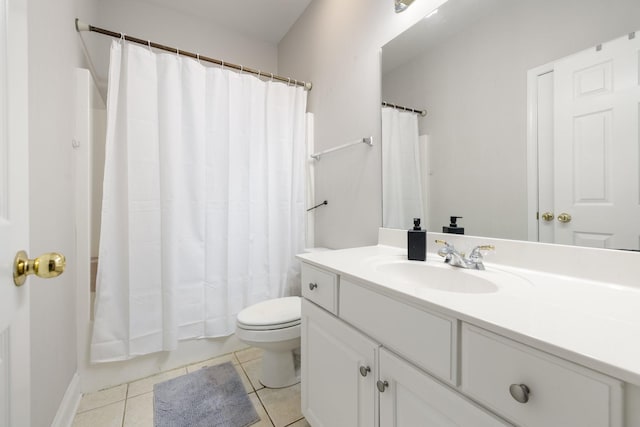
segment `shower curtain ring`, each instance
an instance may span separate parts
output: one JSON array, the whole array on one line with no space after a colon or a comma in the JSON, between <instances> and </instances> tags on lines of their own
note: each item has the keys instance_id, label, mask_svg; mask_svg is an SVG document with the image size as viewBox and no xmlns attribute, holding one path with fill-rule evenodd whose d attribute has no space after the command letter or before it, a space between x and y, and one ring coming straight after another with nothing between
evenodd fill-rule
<instances>
[{"instance_id":1,"label":"shower curtain ring","mask_svg":"<svg viewBox=\"0 0 640 427\"><path fill-rule=\"evenodd\" d=\"M200 57L200 54L198 53L196 54L197 60L201 65Z\"/></svg>"},{"instance_id":2,"label":"shower curtain ring","mask_svg":"<svg viewBox=\"0 0 640 427\"><path fill-rule=\"evenodd\" d=\"M179 58L180 54L180 50L176 48L176 54Z\"/></svg>"},{"instance_id":3,"label":"shower curtain ring","mask_svg":"<svg viewBox=\"0 0 640 427\"><path fill-rule=\"evenodd\" d=\"M272 73L270 73L270 78L271 82L273 82L274 76L274 74Z\"/></svg>"},{"instance_id":4,"label":"shower curtain ring","mask_svg":"<svg viewBox=\"0 0 640 427\"><path fill-rule=\"evenodd\" d=\"M152 52L153 52L152 49L151 43L149 39L147 43L149 51Z\"/></svg>"},{"instance_id":5,"label":"shower curtain ring","mask_svg":"<svg viewBox=\"0 0 640 427\"><path fill-rule=\"evenodd\" d=\"M294 79L294 86L297 86L298 84L298 83L297 79Z\"/></svg>"},{"instance_id":6,"label":"shower curtain ring","mask_svg":"<svg viewBox=\"0 0 640 427\"><path fill-rule=\"evenodd\" d=\"M259 79L261 76L261 70L258 70L258 74L257 75Z\"/></svg>"},{"instance_id":7,"label":"shower curtain ring","mask_svg":"<svg viewBox=\"0 0 640 427\"><path fill-rule=\"evenodd\" d=\"M240 65L240 73L243 73L243 65Z\"/></svg>"},{"instance_id":8,"label":"shower curtain ring","mask_svg":"<svg viewBox=\"0 0 640 427\"><path fill-rule=\"evenodd\" d=\"M126 41L126 34L122 32L120 34L120 41L122 42Z\"/></svg>"},{"instance_id":9,"label":"shower curtain ring","mask_svg":"<svg viewBox=\"0 0 640 427\"><path fill-rule=\"evenodd\" d=\"M291 82L291 78L289 76L287 84L289 86Z\"/></svg>"},{"instance_id":10,"label":"shower curtain ring","mask_svg":"<svg viewBox=\"0 0 640 427\"><path fill-rule=\"evenodd\" d=\"M221 60L221 70L224 70L225 62L224 60Z\"/></svg>"}]
</instances>

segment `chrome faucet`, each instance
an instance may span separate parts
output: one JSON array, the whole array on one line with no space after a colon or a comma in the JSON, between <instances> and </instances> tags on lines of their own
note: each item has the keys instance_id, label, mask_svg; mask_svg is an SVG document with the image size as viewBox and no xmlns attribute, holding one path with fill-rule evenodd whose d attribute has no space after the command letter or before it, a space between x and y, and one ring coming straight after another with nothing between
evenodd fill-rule
<instances>
[{"instance_id":1,"label":"chrome faucet","mask_svg":"<svg viewBox=\"0 0 640 427\"><path fill-rule=\"evenodd\" d=\"M492 245L482 245L474 247L467 258L464 253L457 252L454 246L443 240L436 240L436 243L442 244L445 246L438 250L438 255L445 257L444 262L452 266L457 267L471 269L484 270L482 251L494 250L496 248Z\"/></svg>"}]
</instances>

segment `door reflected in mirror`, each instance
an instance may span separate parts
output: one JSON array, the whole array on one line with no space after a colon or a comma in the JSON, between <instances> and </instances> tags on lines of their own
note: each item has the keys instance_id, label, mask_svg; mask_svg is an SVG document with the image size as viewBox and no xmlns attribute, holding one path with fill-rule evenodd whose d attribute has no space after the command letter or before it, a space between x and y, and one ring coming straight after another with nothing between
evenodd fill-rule
<instances>
[{"instance_id":1,"label":"door reflected in mirror","mask_svg":"<svg viewBox=\"0 0 640 427\"><path fill-rule=\"evenodd\" d=\"M382 101L428 111L425 117L389 107L382 107L383 181L383 227L409 228L414 217L421 217L428 231L442 231L451 216L463 216L458 225L471 235L621 249L640 249L640 139L638 134L640 114L640 31L640 3L636 0L450 0L382 48Z\"/></svg>"}]
</instances>

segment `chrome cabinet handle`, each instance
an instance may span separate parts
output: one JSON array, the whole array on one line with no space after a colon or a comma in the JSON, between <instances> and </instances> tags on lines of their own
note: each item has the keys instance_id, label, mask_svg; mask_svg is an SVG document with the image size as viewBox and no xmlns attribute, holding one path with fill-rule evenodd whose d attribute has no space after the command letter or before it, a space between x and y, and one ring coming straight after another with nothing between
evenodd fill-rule
<instances>
[{"instance_id":1,"label":"chrome cabinet handle","mask_svg":"<svg viewBox=\"0 0 640 427\"><path fill-rule=\"evenodd\" d=\"M376 384L376 385L378 389L381 393L385 391L385 389L389 386L388 381L384 381L378 380Z\"/></svg>"},{"instance_id":2,"label":"chrome cabinet handle","mask_svg":"<svg viewBox=\"0 0 640 427\"><path fill-rule=\"evenodd\" d=\"M366 377L371 370L369 366L360 366L359 371L361 375L361 376Z\"/></svg>"},{"instance_id":3,"label":"chrome cabinet handle","mask_svg":"<svg viewBox=\"0 0 640 427\"><path fill-rule=\"evenodd\" d=\"M309 285L308 285L310 290L312 291L318 287L317 283L309 283Z\"/></svg>"},{"instance_id":4,"label":"chrome cabinet handle","mask_svg":"<svg viewBox=\"0 0 640 427\"><path fill-rule=\"evenodd\" d=\"M530 390L528 386L524 384L510 384L509 391L512 397L518 402L523 404L528 402L529 398Z\"/></svg>"}]
</instances>

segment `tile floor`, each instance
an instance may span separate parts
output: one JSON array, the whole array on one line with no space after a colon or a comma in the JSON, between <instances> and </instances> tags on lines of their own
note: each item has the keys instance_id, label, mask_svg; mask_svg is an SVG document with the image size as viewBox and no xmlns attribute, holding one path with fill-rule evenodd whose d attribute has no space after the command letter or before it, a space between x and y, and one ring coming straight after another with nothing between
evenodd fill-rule
<instances>
[{"instance_id":1,"label":"tile floor","mask_svg":"<svg viewBox=\"0 0 640 427\"><path fill-rule=\"evenodd\" d=\"M300 383L284 389L268 389L263 387L258 380L261 357L261 349L251 348L215 358L132 382L96 392L84 395L79 405L72 427L153 427L153 385L194 371L203 367L231 361L235 366L261 420L251 427L310 427L301 414Z\"/></svg>"}]
</instances>

